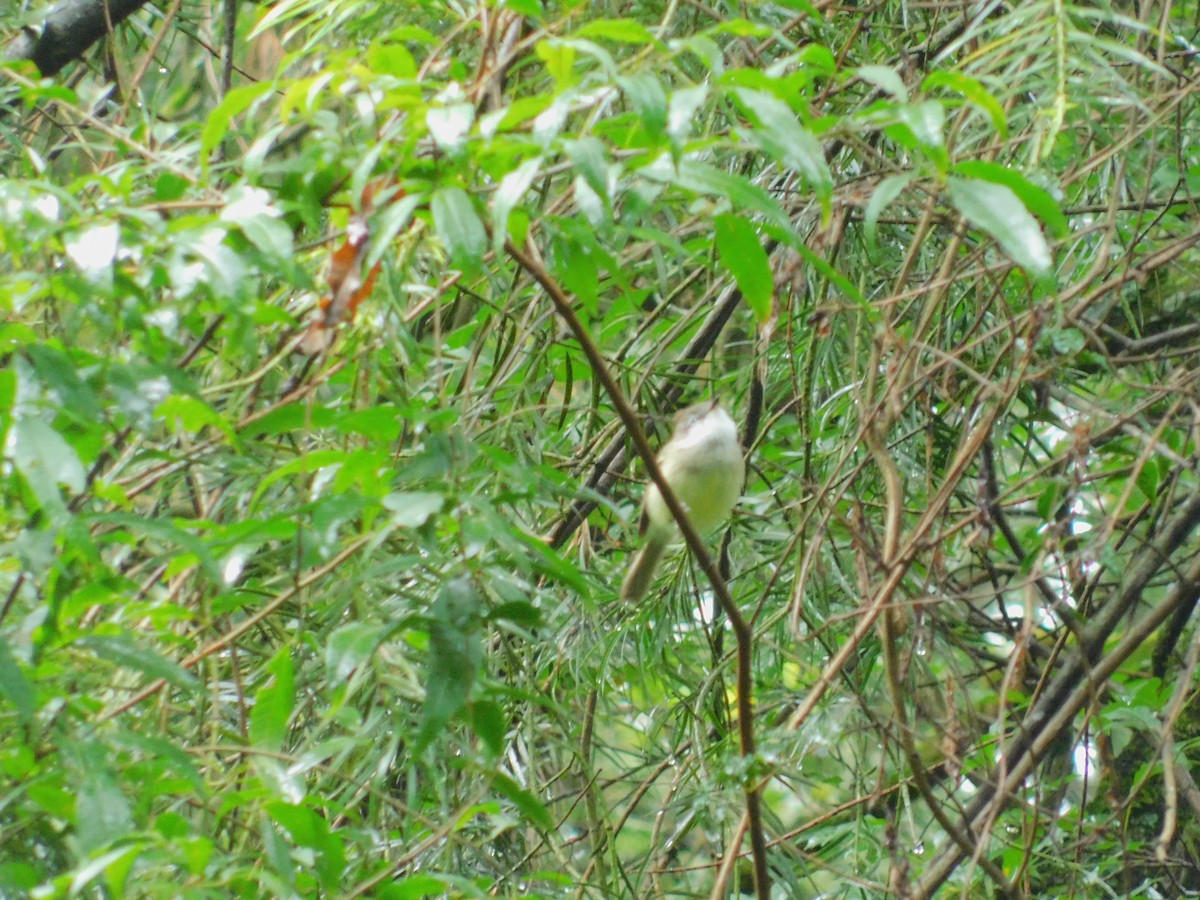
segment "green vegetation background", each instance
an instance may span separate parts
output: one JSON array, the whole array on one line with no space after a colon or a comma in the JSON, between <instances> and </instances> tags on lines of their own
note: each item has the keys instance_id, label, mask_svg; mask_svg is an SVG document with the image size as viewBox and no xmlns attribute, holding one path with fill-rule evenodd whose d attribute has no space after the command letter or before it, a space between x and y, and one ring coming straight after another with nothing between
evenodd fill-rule
<instances>
[{"instance_id":1,"label":"green vegetation background","mask_svg":"<svg viewBox=\"0 0 1200 900\"><path fill-rule=\"evenodd\" d=\"M1195 696L1198 490L1197 148L1196 3L504 3L281 0L272 4L180 2L145 8L55 79L13 63L0 76L0 897L704 896L750 887L745 787L760 786L775 896L1173 896L1200 888ZM655 442L678 406L716 394L747 429L750 477L724 546L732 595L752 627L754 757L738 749L735 645L704 579L680 553L637 609L614 598L634 537L642 468L580 342L547 296L546 280L564 292ZM296 346L330 292L328 262L362 223L370 234L353 272L379 278L325 352L308 356ZM9 39L46 10L22 5L0 27Z\"/></svg>"}]
</instances>

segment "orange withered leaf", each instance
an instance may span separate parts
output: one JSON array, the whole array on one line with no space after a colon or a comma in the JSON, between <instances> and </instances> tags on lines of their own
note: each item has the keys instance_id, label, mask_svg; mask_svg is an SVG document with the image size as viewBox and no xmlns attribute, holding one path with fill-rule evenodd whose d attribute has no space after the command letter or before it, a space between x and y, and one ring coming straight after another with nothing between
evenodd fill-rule
<instances>
[{"instance_id":1,"label":"orange withered leaf","mask_svg":"<svg viewBox=\"0 0 1200 900\"><path fill-rule=\"evenodd\" d=\"M302 352L315 353L328 348L331 342L334 330L342 321L352 320L354 311L373 286L374 278L369 276L365 283L362 274L362 266L368 247L368 231L364 218L354 215L347 228L345 239L334 251L330 258L325 277L331 292L319 302L317 311L300 345Z\"/></svg>"},{"instance_id":2,"label":"orange withered leaf","mask_svg":"<svg viewBox=\"0 0 1200 900\"><path fill-rule=\"evenodd\" d=\"M366 218L373 208L377 197L383 194L387 203L405 194L402 187L389 195L386 190L396 182L390 178L381 178L370 183L364 188L362 198L362 211L351 216L344 239L331 255L327 268L326 279L331 292L319 302L317 311L299 346L302 352L313 354L327 349L332 342L335 328L344 321L352 321L357 307L373 290L380 268L380 263L376 262L364 278L362 270L369 246L369 232Z\"/></svg>"}]
</instances>

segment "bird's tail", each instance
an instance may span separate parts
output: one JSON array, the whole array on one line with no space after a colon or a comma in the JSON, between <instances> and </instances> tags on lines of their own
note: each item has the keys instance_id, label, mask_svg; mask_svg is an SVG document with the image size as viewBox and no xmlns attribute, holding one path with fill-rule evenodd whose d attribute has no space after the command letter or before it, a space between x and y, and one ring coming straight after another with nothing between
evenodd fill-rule
<instances>
[{"instance_id":1,"label":"bird's tail","mask_svg":"<svg viewBox=\"0 0 1200 900\"><path fill-rule=\"evenodd\" d=\"M621 585L620 596L622 601L637 602L645 596L651 585L656 568L666 549L667 542L655 539L648 535L645 544L635 557Z\"/></svg>"}]
</instances>

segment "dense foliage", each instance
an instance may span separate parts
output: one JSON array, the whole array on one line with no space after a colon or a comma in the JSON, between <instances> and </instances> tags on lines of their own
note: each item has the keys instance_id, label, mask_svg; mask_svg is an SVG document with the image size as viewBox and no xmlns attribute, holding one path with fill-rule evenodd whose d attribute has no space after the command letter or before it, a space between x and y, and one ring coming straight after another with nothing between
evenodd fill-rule
<instances>
[{"instance_id":1,"label":"dense foliage","mask_svg":"<svg viewBox=\"0 0 1200 900\"><path fill-rule=\"evenodd\" d=\"M1200 889L1200 791L1188 770L1200 742L1195 693L1200 634L1189 618L1200 592L1200 326L1198 322L1196 3L604 3L296 0L146 6L54 78L17 59L0 70L0 896L715 896L754 888L757 833L776 896L1174 896ZM621 606L615 591L633 549L642 464L630 428L664 440L675 408L715 394L745 427L749 478L729 531L712 544L752 640L739 643L709 581L687 554L673 554L646 603ZM4 23L9 42L47 13L29 6Z\"/></svg>"}]
</instances>

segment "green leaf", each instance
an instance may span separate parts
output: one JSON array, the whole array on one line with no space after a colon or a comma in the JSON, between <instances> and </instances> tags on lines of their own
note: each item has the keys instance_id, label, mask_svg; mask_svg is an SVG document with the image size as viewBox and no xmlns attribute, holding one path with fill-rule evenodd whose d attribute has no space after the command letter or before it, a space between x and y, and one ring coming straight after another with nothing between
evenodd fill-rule
<instances>
[{"instance_id":1,"label":"green leaf","mask_svg":"<svg viewBox=\"0 0 1200 900\"><path fill-rule=\"evenodd\" d=\"M734 278L743 296L760 324L765 323L771 314L771 303L774 292L774 278L767 255L752 224L739 216L724 214L716 217L715 222L714 238L720 262Z\"/></svg>"},{"instance_id":2,"label":"green leaf","mask_svg":"<svg viewBox=\"0 0 1200 900\"><path fill-rule=\"evenodd\" d=\"M443 495L430 492L394 492L385 496L382 501L384 508L392 511L391 523L400 527L418 527L423 525L443 509L446 501Z\"/></svg>"},{"instance_id":3,"label":"green leaf","mask_svg":"<svg viewBox=\"0 0 1200 900\"><path fill-rule=\"evenodd\" d=\"M553 105L553 98L540 94L534 97L519 97L503 110L497 126L498 131L509 131L540 115Z\"/></svg>"},{"instance_id":4,"label":"green leaf","mask_svg":"<svg viewBox=\"0 0 1200 900\"><path fill-rule=\"evenodd\" d=\"M632 19L622 18L620 19L599 19L586 23L571 36L579 38L598 38L611 40L615 42L648 46L661 45L650 31L640 23Z\"/></svg>"},{"instance_id":5,"label":"green leaf","mask_svg":"<svg viewBox=\"0 0 1200 900\"><path fill-rule=\"evenodd\" d=\"M782 227L768 221L762 225L763 232L773 237L792 249L817 271L830 280L848 298L857 305L869 316L877 315L858 287L827 261L809 249L803 238L790 225Z\"/></svg>"},{"instance_id":6,"label":"green leaf","mask_svg":"<svg viewBox=\"0 0 1200 900\"><path fill-rule=\"evenodd\" d=\"M510 533L515 537L518 544L529 552L531 565L536 571L567 585L583 596L588 593L589 587L576 566L563 557L545 541L521 528L513 528Z\"/></svg>"},{"instance_id":7,"label":"green leaf","mask_svg":"<svg viewBox=\"0 0 1200 900\"><path fill-rule=\"evenodd\" d=\"M869 246L876 246L876 228L879 215L894 199L900 195L913 178L911 172L888 176L877 185L874 191L864 213L864 230Z\"/></svg>"},{"instance_id":8,"label":"green leaf","mask_svg":"<svg viewBox=\"0 0 1200 900\"><path fill-rule=\"evenodd\" d=\"M251 84L232 88L209 114L201 134L201 149L200 154L202 166L207 167L209 155L217 145L227 134L233 118L245 111L256 100L274 89L274 85L270 79Z\"/></svg>"},{"instance_id":9,"label":"green leaf","mask_svg":"<svg viewBox=\"0 0 1200 900\"><path fill-rule=\"evenodd\" d=\"M479 621L479 599L470 581L465 578L457 578L444 585L430 612L431 617L425 674L425 702L416 744L418 754L425 749L455 715L466 706L482 655L482 647L478 629Z\"/></svg>"},{"instance_id":10,"label":"green leaf","mask_svg":"<svg viewBox=\"0 0 1200 900\"><path fill-rule=\"evenodd\" d=\"M896 110L897 119L909 128L923 149L927 151L944 150L944 133L945 113L943 105L939 102L930 100L899 106Z\"/></svg>"},{"instance_id":11,"label":"green leaf","mask_svg":"<svg viewBox=\"0 0 1200 900\"><path fill-rule=\"evenodd\" d=\"M599 270L597 265L595 240L591 232L583 234L577 229L566 229L563 234L557 235L554 244L553 271L568 290L575 294L589 311L596 311L598 302Z\"/></svg>"},{"instance_id":12,"label":"green leaf","mask_svg":"<svg viewBox=\"0 0 1200 900\"><path fill-rule=\"evenodd\" d=\"M659 80L648 72L619 77L617 82L639 115L646 130L652 137L658 137L663 133L667 118L667 96Z\"/></svg>"},{"instance_id":13,"label":"green leaf","mask_svg":"<svg viewBox=\"0 0 1200 900\"><path fill-rule=\"evenodd\" d=\"M74 107L79 107L80 99L76 93L64 85L58 84L48 78L27 87L20 85L20 94L27 106L31 108L38 103L48 103L59 102ZM13 66L13 61L7 59L4 65ZM36 70L31 65L29 74L33 75Z\"/></svg>"},{"instance_id":14,"label":"green leaf","mask_svg":"<svg viewBox=\"0 0 1200 900\"><path fill-rule=\"evenodd\" d=\"M403 428L403 417L398 407L391 403L382 403L368 407L349 411L336 417L333 424L337 431L343 434L358 434L382 443L394 441L398 438Z\"/></svg>"},{"instance_id":15,"label":"green leaf","mask_svg":"<svg viewBox=\"0 0 1200 900\"><path fill-rule=\"evenodd\" d=\"M574 197L576 205L591 226L601 233L608 234L612 223L607 198L598 195L581 174L577 174L573 180Z\"/></svg>"},{"instance_id":16,"label":"green leaf","mask_svg":"<svg viewBox=\"0 0 1200 900\"><path fill-rule=\"evenodd\" d=\"M8 451L16 468L25 478L33 492L43 506L57 507L62 505L57 485L63 484L77 494L84 489L86 473L74 449L48 424L41 419L21 418L12 425Z\"/></svg>"},{"instance_id":17,"label":"green leaf","mask_svg":"<svg viewBox=\"0 0 1200 900\"><path fill-rule=\"evenodd\" d=\"M34 689L26 678L10 649L7 640L0 634L0 694L16 711L18 718L23 724L27 724L32 718L36 708L36 697Z\"/></svg>"},{"instance_id":18,"label":"green leaf","mask_svg":"<svg viewBox=\"0 0 1200 900\"><path fill-rule=\"evenodd\" d=\"M77 419L95 421L101 419L102 405L94 390L79 375L80 364L88 368L93 364L91 359L81 360L77 363L71 356L54 347L44 344L30 344L25 349L39 380L56 394L64 412Z\"/></svg>"},{"instance_id":19,"label":"green leaf","mask_svg":"<svg viewBox=\"0 0 1200 900\"><path fill-rule=\"evenodd\" d=\"M762 39L770 36L774 33L771 28L765 24L752 22L742 18L733 18L724 21L706 30L704 34L713 35L729 35L743 39L747 38Z\"/></svg>"},{"instance_id":20,"label":"green leaf","mask_svg":"<svg viewBox=\"0 0 1200 900\"><path fill-rule=\"evenodd\" d=\"M177 744L163 737L150 736L130 731L125 731L119 735L120 744L134 749L147 758L162 762L164 767L186 779L198 796L207 797L208 789L202 773L194 758Z\"/></svg>"},{"instance_id":21,"label":"green leaf","mask_svg":"<svg viewBox=\"0 0 1200 900\"><path fill-rule=\"evenodd\" d=\"M1136 479L1136 485L1146 501L1152 501L1157 497L1160 484L1159 473L1157 467L1151 463L1141 467Z\"/></svg>"},{"instance_id":22,"label":"green leaf","mask_svg":"<svg viewBox=\"0 0 1200 900\"><path fill-rule=\"evenodd\" d=\"M543 622L543 616L536 606L528 601L520 600L501 604L493 608L488 617L491 621L510 621L517 625L530 628L540 626Z\"/></svg>"},{"instance_id":23,"label":"green leaf","mask_svg":"<svg viewBox=\"0 0 1200 900\"><path fill-rule=\"evenodd\" d=\"M288 724L295 700L292 647L285 645L276 654L264 669L270 677L268 683L257 691L248 724L248 735L251 743L256 747L276 752L283 748L288 732Z\"/></svg>"},{"instance_id":24,"label":"green leaf","mask_svg":"<svg viewBox=\"0 0 1200 900\"><path fill-rule=\"evenodd\" d=\"M991 118L993 126L1001 137L1006 137L1008 130L1006 116L1002 105L978 80L957 72L936 71L927 75L922 85L922 91L929 91L938 88L944 88L957 92L984 111Z\"/></svg>"},{"instance_id":25,"label":"green leaf","mask_svg":"<svg viewBox=\"0 0 1200 900\"><path fill-rule=\"evenodd\" d=\"M576 49L572 44L559 40L541 40L535 46L535 54L545 65L560 91L572 84L574 80L573 69L576 56Z\"/></svg>"},{"instance_id":26,"label":"green leaf","mask_svg":"<svg viewBox=\"0 0 1200 900\"><path fill-rule=\"evenodd\" d=\"M667 131L672 141L679 145L688 139L697 125L697 117L708 97L708 87L703 84L675 90L671 93L668 103L668 112Z\"/></svg>"},{"instance_id":27,"label":"green leaf","mask_svg":"<svg viewBox=\"0 0 1200 900\"><path fill-rule=\"evenodd\" d=\"M541 168L543 157L535 156L524 161L515 169L505 174L493 198L493 249L498 253L502 248L507 235L509 216L525 196Z\"/></svg>"},{"instance_id":28,"label":"green leaf","mask_svg":"<svg viewBox=\"0 0 1200 900\"><path fill-rule=\"evenodd\" d=\"M504 749L508 726L508 720L500 704L490 700L474 701L470 708L471 727L484 743L493 757L500 755Z\"/></svg>"},{"instance_id":29,"label":"green leaf","mask_svg":"<svg viewBox=\"0 0 1200 900\"><path fill-rule=\"evenodd\" d=\"M996 163L982 160L965 160L952 167L955 173L968 178L978 179L1004 185L1013 191L1030 212L1039 218L1056 238L1065 238L1069 233L1069 224L1058 203L1049 192L1031 182L1019 172Z\"/></svg>"},{"instance_id":30,"label":"green leaf","mask_svg":"<svg viewBox=\"0 0 1200 900\"><path fill-rule=\"evenodd\" d=\"M1048 329L1048 334L1055 352L1064 357L1074 356L1083 350L1087 343L1085 335L1079 329L1072 327Z\"/></svg>"},{"instance_id":31,"label":"green leaf","mask_svg":"<svg viewBox=\"0 0 1200 900\"><path fill-rule=\"evenodd\" d=\"M433 46L439 43L440 38L426 29L416 25L405 23L392 28L388 33L388 39L395 42L403 41L420 43Z\"/></svg>"},{"instance_id":32,"label":"green leaf","mask_svg":"<svg viewBox=\"0 0 1200 900\"><path fill-rule=\"evenodd\" d=\"M231 424L215 410L201 399L187 395L175 394L165 399L155 410L154 417L166 420L173 434L188 433L196 434L208 427L214 428L230 440L236 440L236 435Z\"/></svg>"},{"instance_id":33,"label":"green leaf","mask_svg":"<svg viewBox=\"0 0 1200 900\"><path fill-rule=\"evenodd\" d=\"M367 64L373 71L400 79L410 79L417 75L417 66L411 52L401 44L381 41L372 41L367 52Z\"/></svg>"},{"instance_id":34,"label":"green leaf","mask_svg":"<svg viewBox=\"0 0 1200 900\"><path fill-rule=\"evenodd\" d=\"M194 675L176 663L167 659L155 651L138 646L131 638L125 635L89 635L76 640L73 645L89 650L99 657L115 665L138 671L152 679L162 679L175 686L190 692L195 691L199 685Z\"/></svg>"},{"instance_id":35,"label":"green leaf","mask_svg":"<svg viewBox=\"0 0 1200 900\"><path fill-rule=\"evenodd\" d=\"M84 888L103 874L111 896L121 896L125 894L123 888L130 869L143 850L138 843L121 846L91 858L83 865L78 868L71 879L70 896L84 896Z\"/></svg>"},{"instance_id":36,"label":"green leaf","mask_svg":"<svg viewBox=\"0 0 1200 900\"><path fill-rule=\"evenodd\" d=\"M323 407L314 408L307 403L295 402L277 408L251 423L238 435L243 439L263 435L283 434L309 427L320 428L333 424L335 417L334 411Z\"/></svg>"},{"instance_id":37,"label":"green leaf","mask_svg":"<svg viewBox=\"0 0 1200 900\"><path fill-rule=\"evenodd\" d=\"M258 248L267 259L277 264L291 263L294 251L292 230L282 220L264 215L248 216L237 223L248 240Z\"/></svg>"},{"instance_id":38,"label":"green leaf","mask_svg":"<svg viewBox=\"0 0 1200 900\"><path fill-rule=\"evenodd\" d=\"M799 10L806 13L810 18L818 20L822 17L823 13L809 0L774 0L774 4L782 8Z\"/></svg>"},{"instance_id":39,"label":"green leaf","mask_svg":"<svg viewBox=\"0 0 1200 900\"><path fill-rule=\"evenodd\" d=\"M81 851L86 854L120 842L134 827L133 815L128 799L107 768L104 749L98 745L87 744L80 751L81 780L75 797L75 835Z\"/></svg>"},{"instance_id":40,"label":"green leaf","mask_svg":"<svg viewBox=\"0 0 1200 900\"><path fill-rule=\"evenodd\" d=\"M1062 492L1059 483L1052 481L1044 487L1037 500L1037 512L1040 519L1047 522L1052 520L1056 514L1057 508L1061 501Z\"/></svg>"},{"instance_id":41,"label":"green leaf","mask_svg":"<svg viewBox=\"0 0 1200 900\"><path fill-rule=\"evenodd\" d=\"M386 892L378 895L389 900L427 900L431 897L442 896L447 893L448 881L443 877L436 877L432 875L419 874L409 876L385 885ZM510 0L504 5L514 6ZM536 5L536 0L530 0Z\"/></svg>"},{"instance_id":42,"label":"green leaf","mask_svg":"<svg viewBox=\"0 0 1200 900\"><path fill-rule=\"evenodd\" d=\"M281 828L285 830L293 845L314 851L316 857L315 868L322 886L330 893L335 893L345 868L345 851L341 836L332 832L325 818L305 806L281 801L275 801L265 805L269 814Z\"/></svg>"},{"instance_id":43,"label":"green leaf","mask_svg":"<svg viewBox=\"0 0 1200 900\"><path fill-rule=\"evenodd\" d=\"M245 276L248 267L246 259L224 242L228 227L216 221L204 226L174 233L174 254L168 264L173 289L183 297L189 296L196 291L198 285L207 285L217 297L233 298L246 288ZM196 267L192 262L197 259L203 262L203 267Z\"/></svg>"},{"instance_id":44,"label":"green leaf","mask_svg":"<svg viewBox=\"0 0 1200 900\"><path fill-rule=\"evenodd\" d=\"M263 849L262 854L264 859L287 886L294 887L295 881L295 864L291 858L288 846L275 823L263 811L260 815L260 835ZM295 891L288 891L289 895Z\"/></svg>"},{"instance_id":45,"label":"green leaf","mask_svg":"<svg viewBox=\"0 0 1200 900\"><path fill-rule=\"evenodd\" d=\"M884 90L897 100L903 103L907 103L909 98L908 92L900 75L892 68L879 65L866 65L853 70L853 74L865 81Z\"/></svg>"},{"instance_id":46,"label":"green leaf","mask_svg":"<svg viewBox=\"0 0 1200 900\"><path fill-rule=\"evenodd\" d=\"M0 448L7 446L9 429L13 422L12 413L18 390L18 380L15 372L12 368L0 369ZM0 450L0 456L4 455ZM1 347L0 352L4 352Z\"/></svg>"},{"instance_id":47,"label":"green leaf","mask_svg":"<svg viewBox=\"0 0 1200 900\"><path fill-rule=\"evenodd\" d=\"M222 583L222 574L208 546L200 539L177 525L168 518L148 518L131 513L114 512L91 516L90 521L97 524L116 524L133 533L157 539L168 545L175 545L191 554L210 578L218 583ZM179 566L185 562L177 554L173 560L174 565Z\"/></svg>"},{"instance_id":48,"label":"green leaf","mask_svg":"<svg viewBox=\"0 0 1200 900\"><path fill-rule=\"evenodd\" d=\"M18 861L0 862L0 890L8 892L13 896L23 897L32 895L32 891L42 880L37 869L29 863Z\"/></svg>"},{"instance_id":49,"label":"green leaf","mask_svg":"<svg viewBox=\"0 0 1200 900\"><path fill-rule=\"evenodd\" d=\"M590 40L579 38L570 39L570 43L573 48L596 61L607 79L616 82L620 82L618 67L611 53L599 44Z\"/></svg>"},{"instance_id":50,"label":"green leaf","mask_svg":"<svg viewBox=\"0 0 1200 900\"><path fill-rule=\"evenodd\" d=\"M188 180L172 172L162 172L155 181L154 194L156 202L168 202L177 200L184 196L190 184Z\"/></svg>"},{"instance_id":51,"label":"green leaf","mask_svg":"<svg viewBox=\"0 0 1200 900\"><path fill-rule=\"evenodd\" d=\"M221 211L219 219L237 225L246 237L253 244L270 260L276 263L290 263L294 252L292 230L281 219L281 211L272 205L270 194L265 190L242 185L231 192L226 205Z\"/></svg>"},{"instance_id":52,"label":"green leaf","mask_svg":"<svg viewBox=\"0 0 1200 900\"><path fill-rule=\"evenodd\" d=\"M740 89L735 91L736 97L757 121L751 136L774 159L795 171L824 199L832 193L833 179L820 144L814 135L802 126L789 106L778 98L762 91Z\"/></svg>"},{"instance_id":53,"label":"green leaf","mask_svg":"<svg viewBox=\"0 0 1200 900\"><path fill-rule=\"evenodd\" d=\"M720 45L710 37L704 34L696 34L690 36L682 37L673 42L673 46L690 51L707 68L716 76L722 75L725 69L724 56Z\"/></svg>"},{"instance_id":54,"label":"green leaf","mask_svg":"<svg viewBox=\"0 0 1200 900\"><path fill-rule=\"evenodd\" d=\"M478 272L482 264L482 258L487 248L486 232L469 196L463 189L456 187L443 187L435 191L430 202L436 230L449 252L452 264L465 273L472 274Z\"/></svg>"},{"instance_id":55,"label":"green leaf","mask_svg":"<svg viewBox=\"0 0 1200 900\"><path fill-rule=\"evenodd\" d=\"M608 158L603 144L597 138L588 136L577 140L567 140L563 142L563 149L574 167L577 174L607 203L609 199L608 176Z\"/></svg>"},{"instance_id":56,"label":"green leaf","mask_svg":"<svg viewBox=\"0 0 1200 900\"><path fill-rule=\"evenodd\" d=\"M494 777L492 783L493 788L504 797L512 802L525 817L536 826L546 832L552 832L556 831L556 825L545 806L532 792L523 788L506 775L498 773Z\"/></svg>"},{"instance_id":57,"label":"green leaf","mask_svg":"<svg viewBox=\"0 0 1200 900\"><path fill-rule=\"evenodd\" d=\"M392 198L383 210L377 213L373 218L368 254L363 268L365 272L370 270L387 255L395 252L394 241L401 231L408 228L413 219L415 211L425 203L425 197L418 195L405 195Z\"/></svg>"},{"instance_id":58,"label":"green leaf","mask_svg":"<svg viewBox=\"0 0 1200 900\"><path fill-rule=\"evenodd\" d=\"M775 200L766 191L739 175L734 175L714 168L704 163L689 158L680 162L675 177L666 179L681 186L698 192L728 198L734 208L763 215L769 223L791 230L793 224Z\"/></svg>"},{"instance_id":59,"label":"green leaf","mask_svg":"<svg viewBox=\"0 0 1200 900\"><path fill-rule=\"evenodd\" d=\"M992 237L1016 263L1040 279L1051 275L1052 259L1049 248L1037 222L1014 192L1007 186L979 180L950 177L947 181L947 190L952 204L973 225Z\"/></svg>"},{"instance_id":60,"label":"green leaf","mask_svg":"<svg viewBox=\"0 0 1200 900\"><path fill-rule=\"evenodd\" d=\"M259 481L249 504L253 506L266 490L277 481L292 475L310 473L332 465L342 465L346 460L349 454L338 450L321 450L305 454L278 467Z\"/></svg>"},{"instance_id":61,"label":"green leaf","mask_svg":"<svg viewBox=\"0 0 1200 900\"><path fill-rule=\"evenodd\" d=\"M391 627L367 622L353 622L339 627L330 635L326 647L326 668L331 671L336 682L344 682L357 669L368 663L377 648L391 631Z\"/></svg>"},{"instance_id":62,"label":"green leaf","mask_svg":"<svg viewBox=\"0 0 1200 900\"><path fill-rule=\"evenodd\" d=\"M388 464L389 456L381 450L370 448L356 451L348 455L345 461L335 474L330 487L336 494L355 489L365 497L381 498L393 476Z\"/></svg>"}]
</instances>

